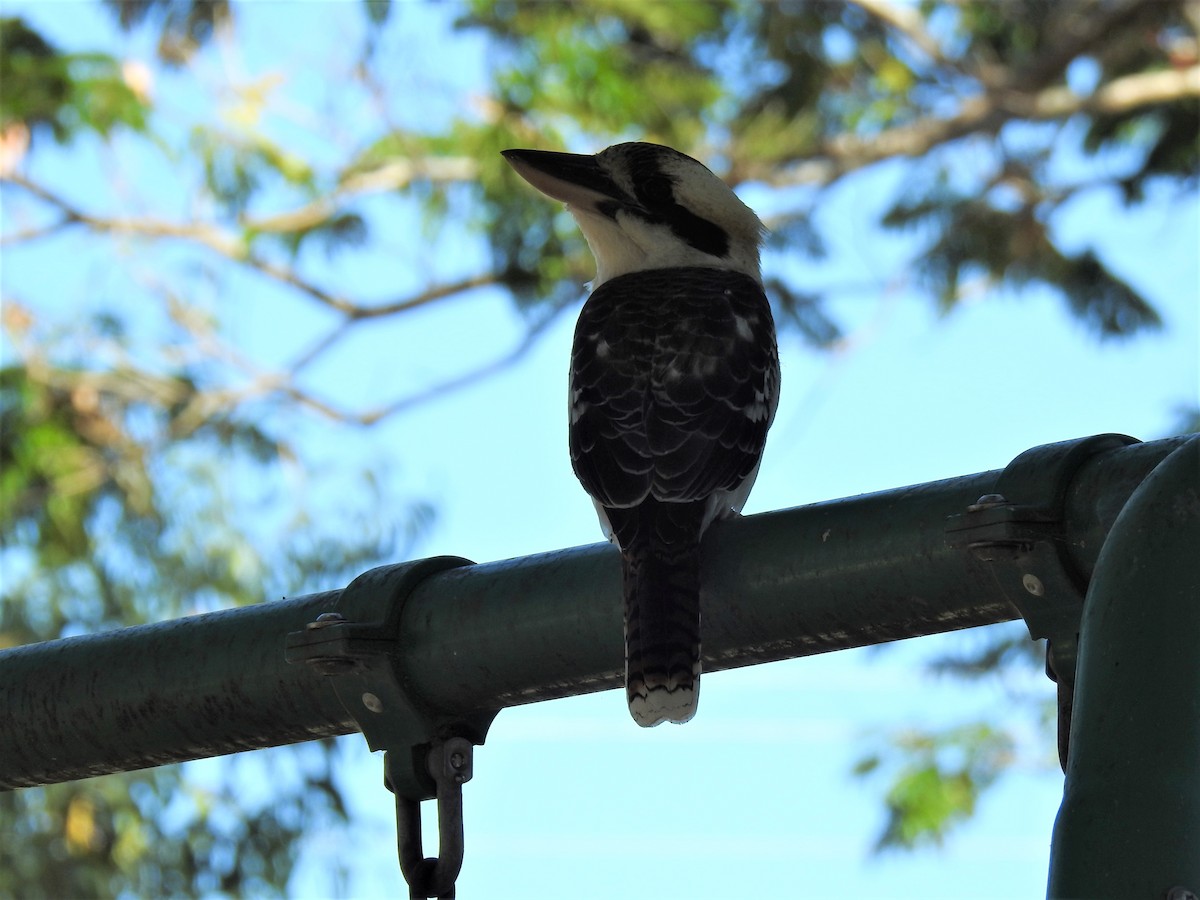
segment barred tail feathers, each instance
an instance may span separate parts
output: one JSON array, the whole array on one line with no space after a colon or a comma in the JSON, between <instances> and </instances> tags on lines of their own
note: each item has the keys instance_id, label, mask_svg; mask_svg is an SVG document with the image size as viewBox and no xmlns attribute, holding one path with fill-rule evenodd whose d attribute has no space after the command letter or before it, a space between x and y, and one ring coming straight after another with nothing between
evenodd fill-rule
<instances>
[{"instance_id":1,"label":"barred tail feathers","mask_svg":"<svg viewBox=\"0 0 1200 900\"><path fill-rule=\"evenodd\" d=\"M648 500L635 510L622 510L625 527L617 534L622 546L624 585L627 700L632 717L642 727L652 727L664 721L683 723L691 719L697 710L701 666L700 615L700 567L699 544L704 504L670 504Z\"/></svg>"}]
</instances>

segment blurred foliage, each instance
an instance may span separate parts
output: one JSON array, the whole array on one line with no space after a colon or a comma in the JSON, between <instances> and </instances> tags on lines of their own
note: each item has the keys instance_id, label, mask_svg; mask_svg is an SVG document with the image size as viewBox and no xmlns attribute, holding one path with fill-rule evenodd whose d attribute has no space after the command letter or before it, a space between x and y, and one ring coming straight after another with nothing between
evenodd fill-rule
<instances>
[{"instance_id":1,"label":"blurred foliage","mask_svg":"<svg viewBox=\"0 0 1200 900\"><path fill-rule=\"evenodd\" d=\"M940 844L953 827L973 815L979 797L1014 761L1014 741L1010 735L986 723L973 723L938 731L905 731L896 736L886 750L865 757L855 766L855 774L865 776L878 773L887 760L900 761L888 775L890 784L885 796L886 823L876 843L877 850L915 847L924 844Z\"/></svg>"},{"instance_id":2,"label":"blurred foliage","mask_svg":"<svg viewBox=\"0 0 1200 900\"><path fill-rule=\"evenodd\" d=\"M576 227L510 173L498 153L509 146L593 150L620 139L669 143L707 161L734 185L771 189L766 277L782 326L816 349L834 345L842 331L827 302L835 289L796 284L780 270L787 256L819 260L832 252L820 213L830 186L880 162L904 160L903 186L866 224L910 231L923 242L908 268L943 313L957 309L965 297L1046 285L1095 337L1129 337L1160 326L1154 305L1092 248L1063 249L1055 232L1058 214L1087 192L1112 191L1127 204L1196 191L1198 110L1194 89L1154 93L1145 79L1195 70L1198 57L1194 3L1089 0L934 3L583 0L574 4L476 0L442 8L464 38L486 47L487 90L459 101L450 117L411 116L431 79L399 75L413 5L371 0L345 7L362 30L360 51L343 70L316 73L341 93L298 111L287 87L342 46L309 47L297 73L275 60L237 77L240 5L223 0L103 0L115 23L156 47L158 63L61 50L29 17L0 19L0 170L6 195L42 205L30 226L6 213L5 246L82 230L97 244L128 250L111 258L167 324L118 304L76 321L49 297L3 298L8 357L0 373L0 547L5 569L0 647L148 621L339 582L410 543L432 516L429 507L385 496L377 472L364 472L354 501L340 494L336 516L317 516L311 498L326 472L293 436L312 416L337 429L379 421L383 412L338 407L303 379L310 365L363 322L403 313L485 283L505 286L535 335L554 312L577 298L593 266ZM229 776L210 787L180 766L0 795L0 817L13 825L0 848L0 896L267 894L284 892L303 834L345 817L330 744L315 744L231 762L272 772L270 802L239 797ZM1021 752L1010 735L985 722L935 732L908 731L870 755L858 769L888 778L881 849L941 841ZM437 273L397 300L345 296L340 273L387 240L380 209L417 211L431 260L470 235L484 245L492 270ZM93 164L121 135L179 171L175 200L93 192L93 210L71 206L72 184L39 184L36 158L50 139ZM286 363L255 364L235 338L245 276L324 306L330 330ZM1005 632L939 667L948 674L977 677L1029 665L1031 643ZM165 95L181 83L205 98L198 111ZM1088 178L1064 181L1058 159L1083 159ZM141 253L169 241L174 256Z\"/></svg>"},{"instance_id":3,"label":"blurred foliage","mask_svg":"<svg viewBox=\"0 0 1200 900\"><path fill-rule=\"evenodd\" d=\"M901 200L882 220L890 228L934 223L936 238L916 261L916 269L926 280L944 312L954 307L963 292L963 281L975 274L1011 289L1019 289L1035 282L1059 289L1072 313L1100 337L1128 336L1140 330L1161 327L1161 319L1149 302L1124 280L1110 271L1091 250L1069 256L1055 245L1044 223L1029 206L1014 212L1003 211L984 199L940 191L926 194L910 206Z\"/></svg>"},{"instance_id":4,"label":"blurred foliage","mask_svg":"<svg viewBox=\"0 0 1200 900\"><path fill-rule=\"evenodd\" d=\"M622 135L634 121L639 133L669 135L683 147L702 140L704 121L695 115L715 103L723 92L717 73L696 58L718 38L723 14L731 8L727 2L701 2L668 5L627 0L600 0L580 6L550 3L491 2L478 0L460 22L462 28L485 28L505 51L505 62L495 70L494 98L504 112L523 117L529 115L568 139L597 135Z\"/></svg>"},{"instance_id":5,"label":"blurred foliage","mask_svg":"<svg viewBox=\"0 0 1200 900\"><path fill-rule=\"evenodd\" d=\"M954 650L931 659L926 666L931 677L955 677L1003 687L1013 709L1026 711L1034 746L1029 748L1029 734L1022 741L1007 727L985 717L947 727L930 728L914 725L874 736L874 747L861 755L851 768L856 777L885 782L884 821L874 845L876 852L942 845L944 838L973 815L982 796L1009 770L1018 765L1036 768L1056 766L1057 722L1055 700L1043 691L1032 696L1012 688L1013 677L1044 668L1045 642L1030 640L1025 624L1019 621L961 634Z\"/></svg>"},{"instance_id":6,"label":"blurred foliage","mask_svg":"<svg viewBox=\"0 0 1200 900\"><path fill-rule=\"evenodd\" d=\"M1195 37L1181 3L1131 4L1012 2L922 6L921 37L939 48L932 58L868 10L853 3L701 3L677 5L594 2L576 6L478 1L459 23L465 29L485 28L504 50L496 70L494 115L470 131L504 135L503 143L591 147L632 136L684 147L719 161L730 180L786 183L790 168L818 160L835 176L864 163L838 142L851 137L880 159L889 156L870 142L909 126L912 145L895 151L915 158L907 187L881 221L893 227L922 224L929 243L913 265L943 312L957 307L969 280L973 291L1041 283L1059 291L1072 315L1099 337L1125 337L1161 325L1153 304L1091 252L1066 253L1054 241L1053 216L1086 186L1061 185L1052 177L1052 161L1065 147L1060 129L1041 129L1004 109L1022 107L1008 102L949 138L919 131L972 91L1021 91L1028 100L1065 85L1071 65L1096 65L1101 88L1108 80L1195 62ZM1142 161L1129 172L1106 179L1129 202L1138 202L1147 179L1167 176L1188 190L1198 169L1195 98L1185 96L1092 118L1076 147L1087 154L1134 150ZM497 255L519 273L529 272L530 260L558 279L560 254L583 255L578 237L536 225L507 181L490 231ZM773 245L805 252L820 246L819 233L794 233L795 223L809 221L810 199L797 211L779 213L790 240ZM774 298L786 314L797 308L796 295L817 311L826 299L774 279ZM815 346L826 346L839 332L829 321L800 331ZM489 149L459 134L454 138L471 153ZM547 296L544 275L534 283ZM1107 27L1090 28L1094 16Z\"/></svg>"},{"instance_id":7,"label":"blurred foliage","mask_svg":"<svg viewBox=\"0 0 1200 900\"><path fill-rule=\"evenodd\" d=\"M118 60L101 53L62 54L21 19L8 17L0 20L0 120L0 132L20 123L34 133L47 129L58 142L65 142L77 134L89 131L108 137L118 125L144 132L148 107L145 99L129 81Z\"/></svg>"},{"instance_id":8,"label":"blurred foliage","mask_svg":"<svg viewBox=\"0 0 1200 900\"><path fill-rule=\"evenodd\" d=\"M336 526L316 523L301 505L280 521L290 504L281 466L296 455L288 445L265 431L248 411L195 419L190 405L206 388L203 377L181 370L152 377L144 371L88 365L127 345L126 329L115 321L95 322L88 354L74 354L40 326L33 314L9 304L4 311L9 335L22 350L23 365L0 369L0 548L5 573L0 595L0 647L172 618L208 610L260 602L295 585L335 586L402 546L428 521L429 510L419 503L393 522L377 512L386 505L370 483L364 483L364 506ZM283 891L306 832L346 821L346 809L334 777L340 755L332 740L223 761L225 774L212 785L191 776L184 765L0 794L0 817L10 825L0 848L0 896L29 897L260 895ZM270 795L253 801L243 796L248 776L271 787ZM246 483L261 485L259 494L246 495Z\"/></svg>"},{"instance_id":9,"label":"blurred foliage","mask_svg":"<svg viewBox=\"0 0 1200 900\"><path fill-rule=\"evenodd\" d=\"M6 839L0 847L0 895L11 897L146 897L279 895L296 861L302 836L347 818L333 776L339 756L328 742L302 747L265 751L254 760L255 772L245 772L249 760L233 757L223 765L227 775L213 787L186 776L186 768L174 766L0 794L0 812L6 823ZM275 790L269 800L248 804L234 780L234 775L268 780ZM284 763L289 776L277 776Z\"/></svg>"}]
</instances>

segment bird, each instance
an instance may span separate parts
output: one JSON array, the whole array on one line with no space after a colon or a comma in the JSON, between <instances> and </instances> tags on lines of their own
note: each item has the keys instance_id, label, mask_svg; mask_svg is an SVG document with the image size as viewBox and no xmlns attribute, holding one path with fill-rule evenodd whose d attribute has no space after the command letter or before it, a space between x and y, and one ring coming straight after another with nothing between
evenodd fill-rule
<instances>
[{"instance_id":1,"label":"bird","mask_svg":"<svg viewBox=\"0 0 1200 900\"><path fill-rule=\"evenodd\" d=\"M576 325L570 358L568 434L572 468L595 506L604 533L620 549L623 576L626 697L632 718L643 727L690 721L697 709L701 668L701 539L713 521L739 515L758 473L768 431L778 407L780 376L775 326L760 269L760 249L766 230L755 213L702 162L665 145L628 141L592 155L533 149L501 151L518 175L548 197L565 203L595 256L596 274Z\"/></svg>"}]
</instances>

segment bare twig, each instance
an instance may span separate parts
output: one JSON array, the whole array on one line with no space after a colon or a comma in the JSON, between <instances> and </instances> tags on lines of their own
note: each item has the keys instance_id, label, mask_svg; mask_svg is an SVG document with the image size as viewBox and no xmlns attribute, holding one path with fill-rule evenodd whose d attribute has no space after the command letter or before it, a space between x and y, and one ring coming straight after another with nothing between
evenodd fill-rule
<instances>
[{"instance_id":1,"label":"bare twig","mask_svg":"<svg viewBox=\"0 0 1200 900\"><path fill-rule=\"evenodd\" d=\"M295 373L311 364L316 358L345 337L356 324L365 321L403 313L455 295L463 294L476 288L498 283L500 279L496 273L486 273L431 287L417 294L388 303L369 307L359 307L347 314L344 320L296 358L288 368Z\"/></svg>"},{"instance_id":2,"label":"bare twig","mask_svg":"<svg viewBox=\"0 0 1200 900\"><path fill-rule=\"evenodd\" d=\"M10 232L0 235L0 247L14 245L25 242L42 239L64 230L76 222L66 217L62 217L56 221L46 225L33 227Z\"/></svg>"},{"instance_id":3,"label":"bare twig","mask_svg":"<svg viewBox=\"0 0 1200 900\"><path fill-rule=\"evenodd\" d=\"M485 273L440 285L436 285L409 297L375 306L357 308L352 314L353 318L359 320L376 318L409 311L436 301L477 288L498 283L500 279L496 273Z\"/></svg>"},{"instance_id":4,"label":"bare twig","mask_svg":"<svg viewBox=\"0 0 1200 900\"><path fill-rule=\"evenodd\" d=\"M358 309L356 305L300 278L293 270L253 255L243 240L206 223L176 223L150 218L111 218L92 215L84 212L54 192L20 174L11 173L1 176L4 180L19 186L58 210L63 216L62 225L82 224L98 232L129 235L154 239L178 239L193 242L236 262L246 265L273 279L291 286L321 303L347 315L354 315Z\"/></svg>"},{"instance_id":5,"label":"bare twig","mask_svg":"<svg viewBox=\"0 0 1200 900\"><path fill-rule=\"evenodd\" d=\"M203 321L186 314L185 305L173 300L173 291L161 284L156 287L167 297L174 321L191 335L193 346L202 354L232 367L248 379L236 387L195 391L185 398L177 395L172 402L186 404L176 415L177 426L191 430L218 413L253 398L281 394L328 418L349 424L370 425L467 385L512 364L524 355L553 318L553 314L530 328L520 343L501 358L410 395L368 411L343 410L303 390L294 381L301 371L346 336L357 323L401 314L501 281L498 273L483 273L429 287L413 294L375 305L358 304L304 281L291 269L251 255L232 236L204 223L180 224L151 219L107 218L86 213L53 191L19 174L13 173L3 177L54 208L62 215L54 230L78 224L99 232L188 240L300 290L340 313L343 320L281 371L267 372L219 339ZM137 370L98 375L108 390L138 391L136 385L144 381ZM291 225L301 223L305 215L314 215L315 205L298 212ZM391 181L413 176L392 168ZM284 228L280 220L267 226Z\"/></svg>"},{"instance_id":6,"label":"bare twig","mask_svg":"<svg viewBox=\"0 0 1200 900\"><path fill-rule=\"evenodd\" d=\"M339 423L367 427L468 386L519 362L569 304L557 304L527 328L523 336L510 350L495 359L404 396L372 408L356 410L341 407L319 397L295 383L300 366L273 371L266 370L220 338L207 317L197 314L166 284L152 279L146 286L163 294L171 320L188 333L190 350L207 359L218 361L241 375L245 380L234 386L203 389L181 380L142 369L125 355L117 365L104 369L60 370L43 363L39 369L41 380L68 389L84 383L90 387L120 398L125 402L150 402L161 407L175 407L171 425L176 434L189 434L219 414L231 411L248 401L280 395L330 420ZM18 349L28 366L34 366L40 358L37 341L18 342ZM492 282L491 275L461 281L462 289ZM347 320L335 332L346 328L358 320Z\"/></svg>"},{"instance_id":7,"label":"bare twig","mask_svg":"<svg viewBox=\"0 0 1200 900\"><path fill-rule=\"evenodd\" d=\"M432 401L512 366L530 350L543 333L557 318L567 305L558 305L542 319L530 327L524 336L509 352L490 362L397 400L359 417L360 424L371 425L383 419Z\"/></svg>"},{"instance_id":8,"label":"bare twig","mask_svg":"<svg viewBox=\"0 0 1200 900\"><path fill-rule=\"evenodd\" d=\"M96 216L84 212L54 192L20 174L13 173L2 176L3 180L19 186L58 210L63 217L57 228L79 223L99 232L130 235L155 239L179 239L195 243L297 290L351 319L367 319L393 315L411 310L455 293L497 281L494 275L473 276L461 281L433 287L418 294L379 305L360 304L327 290L304 279L291 268L254 255L242 239L205 223L175 223L149 218L112 218Z\"/></svg>"},{"instance_id":9,"label":"bare twig","mask_svg":"<svg viewBox=\"0 0 1200 900\"><path fill-rule=\"evenodd\" d=\"M542 334L566 307L558 306L548 315L530 327L520 341L505 354L489 362L372 409L357 412L336 406L309 393L284 376L273 376L266 373L244 388L212 394L210 400L217 400L227 405L234 405L252 397L280 393L298 404L335 422L367 427L466 387L513 365L525 356Z\"/></svg>"}]
</instances>

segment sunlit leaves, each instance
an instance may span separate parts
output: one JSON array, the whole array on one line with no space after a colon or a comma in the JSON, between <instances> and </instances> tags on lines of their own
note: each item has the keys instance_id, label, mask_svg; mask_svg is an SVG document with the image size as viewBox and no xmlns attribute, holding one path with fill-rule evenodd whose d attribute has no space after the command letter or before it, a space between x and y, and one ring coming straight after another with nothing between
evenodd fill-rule
<instances>
[{"instance_id":1,"label":"sunlit leaves","mask_svg":"<svg viewBox=\"0 0 1200 900\"><path fill-rule=\"evenodd\" d=\"M134 489L129 502L145 508L145 477L136 454L130 458L122 454L122 432L102 411L94 391L81 384L75 391L59 389L31 378L24 368L10 367L0 371L0 506L5 512L4 528L0 528L0 545L32 537L46 565L59 566L86 554L90 545L86 530L89 513L103 492L120 492L122 483Z\"/></svg>"},{"instance_id":2,"label":"sunlit leaves","mask_svg":"<svg viewBox=\"0 0 1200 900\"><path fill-rule=\"evenodd\" d=\"M0 127L7 128L14 123L23 123L32 126L49 125L62 137L65 131L58 118L72 89L67 62L40 34L30 28L20 18L2 18L0 22L0 81L5 87L0 93Z\"/></svg>"},{"instance_id":3,"label":"sunlit leaves","mask_svg":"<svg viewBox=\"0 0 1200 900\"><path fill-rule=\"evenodd\" d=\"M117 125L122 125L141 132L146 128L147 105L145 96L139 93L139 85L129 82L127 70L111 58L98 54L81 54L70 57L69 63L72 76L72 89L65 125L68 131L89 128L107 137Z\"/></svg>"},{"instance_id":4,"label":"sunlit leaves","mask_svg":"<svg viewBox=\"0 0 1200 900\"><path fill-rule=\"evenodd\" d=\"M248 776L274 782L275 795L270 803L246 803L230 780L211 785L184 779L185 765L0 794L0 813L7 825L6 840L0 844L0 896L103 897L134 893L139 896L170 897L228 895L279 896L297 856L298 839L309 828L328 827L345 817L345 809L329 786L336 757L327 751L333 744L326 743L264 752L252 764L247 756L230 758L229 768L262 768Z\"/></svg>"},{"instance_id":5,"label":"sunlit leaves","mask_svg":"<svg viewBox=\"0 0 1200 900\"><path fill-rule=\"evenodd\" d=\"M465 23L486 28L509 50L496 67L496 90L507 121L520 121L538 128L538 146L596 147L614 139L656 139L692 150L715 143L733 176L759 178L827 153L832 142L853 134L860 142L909 124L952 114L961 101L1010 69L1011 84L1028 83L1030 92L1061 82L1073 55L1059 38L1098 43L1107 70L1116 74L1153 63L1144 38L1126 43L1095 27L1083 4L969 3L950 9L924 4L908 23L923 32L912 39L854 3L690 4L683 16L677 4L594 2L578 8L479 1ZM1159 323L1148 300L1090 251L1066 252L1057 243L1051 219L1070 193L1049 182L1045 165L1024 175L1026 196L1017 205L995 203L984 171L948 186L916 176L883 224L921 224L931 243L912 266L941 309L956 305L965 293L1046 285L1059 292L1070 311L1098 336L1126 336ZM1175 103L1139 114L1140 134L1104 131L1104 118L1097 117L1088 138L1091 147L1130 141L1146 146L1145 163L1138 173L1113 180L1134 200L1148 176L1169 173L1186 183L1197 172L1195 104ZM505 207L491 232L498 255L515 272L527 271L535 259L543 272L561 273L556 247L577 252L569 234L550 242L544 225L524 212L526 202L508 190L499 193ZM1137 26L1143 36L1171 26L1173 10L1152 11L1127 4L1102 11L1116 24ZM1002 168L1012 149L982 124L971 134L983 156ZM1041 146L1021 152L1048 158L1055 132L1046 131ZM726 62L716 95L709 91L716 58ZM738 68L737 58L756 60L753 67ZM536 288L549 295L546 276ZM553 219L556 236L564 218Z\"/></svg>"},{"instance_id":6,"label":"sunlit leaves","mask_svg":"<svg viewBox=\"0 0 1200 900\"><path fill-rule=\"evenodd\" d=\"M1011 736L987 723L974 723L941 731L909 730L896 735L889 748L865 757L855 767L855 774L865 776L884 771L890 779L890 786L885 797L886 822L876 842L876 850L910 848L926 844L940 844L951 830L974 813L979 797L1014 760L1014 744Z\"/></svg>"},{"instance_id":7,"label":"sunlit leaves","mask_svg":"<svg viewBox=\"0 0 1200 900\"><path fill-rule=\"evenodd\" d=\"M35 129L47 127L58 141L66 141L86 130L107 136L119 125L139 131L146 129L147 98L131 83L118 60L102 54L62 54L20 19L5 18L0 23L0 130L19 124Z\"/></svg>"},{"instance_id":8,"label":"sunlit leaves","mask_svg":"<svg viewBox=\"0 0 1200 900\"><path fill-rule=\"evenodd\" d=\"M431 519L427 505L387 516L378 484L364 484L360 508L345 508L336 526L300 511L279 522L290 498L278 480L282 443L253 421L225 414L194 421L186 431L174 426L204 384L184 373L152 380L144 374L51 366L36 356L27 367L14 366L0 372L0 548L6 562L0 606L0 645L13 645L263 600L299 584L344 584L359 570L412 541ZM230 778L202 790L177 767L0 794L0 818L11 825L0 845L0 896L191 896L218 893L265 895L282 891L295 860L297 842L305 830L345 818L346 812L332 779L331 743L272 751L274 760L305 758L299 763L274 767L271 800L247 804ZM120 340L125 330L111 326L106 332Z\"/></svg>"},{"instance_id":9,"label":"sunlit leaves","mask_svg":"<svg viewBox=\"0 0 1200 900\"><path fill-rule=\"evenodd\" d=\"M698 113L716 101L721 93L716 74L697 62L691 51L719 25L719 11L725 4L704 3L663 5L602 2L574 5L479 2L463 24L485 27L510 47L507 61L495 71L497 97L504 106L529 112L534 122L577 136L621 134L633 126L666 142L687 146L701 136Z\"/></svg>"}]
</instances>

